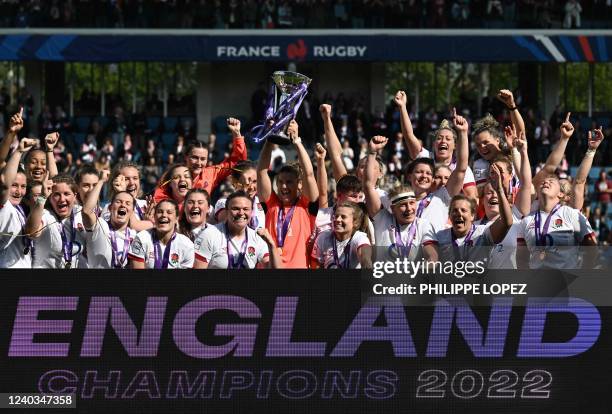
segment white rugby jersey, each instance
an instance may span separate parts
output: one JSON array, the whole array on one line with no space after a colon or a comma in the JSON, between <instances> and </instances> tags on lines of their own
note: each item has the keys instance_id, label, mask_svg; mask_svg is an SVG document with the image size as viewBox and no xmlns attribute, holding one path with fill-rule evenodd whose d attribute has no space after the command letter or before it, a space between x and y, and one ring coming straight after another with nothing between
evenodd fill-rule
<instances>
[{"instance_id":1,"label":"white rugby jersey","mask_svg":"<svg viewBox=\"0 0 612 414\"><path fill-rule=\"evenodd\" d=\"M438 246L439 262L454 261L473 261L486 260L490 249L486 247L494 245L490 234L490 228L486 225L473 225L473 232L472 229L463 237L455 239L456 247L453 243L452 228L443 229L436 232L434 238L424 240L424 244L428 244L432 243Z\"/></svg>"},{"instance_id":2,"label":"white rugby jersey","mask_svg":"<svg viewBox=\"0 0 612 414\"><path fill-rule=\"evenodd\" d=\"M47 210L43 210L42 223L43 229L34 244L35 253L32 268L48 268L65 269L67 262L64 257L64 249L66 256L70 258L71 268L81 268L86 267L86 261L83 255L86 247L86 232L82 223L82 218L79 213L74 213L70 216L60 221L54 214ZM66 243L65 250L62 240L62 229L65 236ZM96 226L93 231L99 231L100 227Z\"/></svg>"},{"instance_id":3,"label":"white rugby jersey","mask_svg":"<svg viewBox=\"0 0 612 414\"><path fill-rule=\"evenodd\" d=\"M463 184L463 188L471 186L476 184L475 177L472 169L468 166L464 176ZM417 158L432 158L435 162L435 154L431 151L422 147L422 149L417 156ZM451 172L455 170L456 165L454 162L449 165Z\"/></svg>"},{"instance_id":4,"label":"white rugby jersey","mask_svg":"<svg viewBox=\"0 0 612 414\"><path fill-rule=\"evenodd\" d=\"M253 199L253 206L251 219L249 223L249 227L255 230L261 228L265 228L265 212L259 199L256 195ZM215 222L219 212L225 209L226 205L227 198L223 197L218 200L215 204L214 208L214 212Z\"/></svg>"},{"instance_id":5,"label":"white rugby jersey","mask_svg":"<svg viewBox=\"0 0 612 414\"><path fill-rule=\"evenodd\" d=\"M370 242L366 234L360 231L356 231L351 238L338 242L332 230L325 230L319 234L316 240L311 254L312 258L316 259L321 267L327 269L334 268L357 269L361 268L358 252L361 247L366 246L370 246ZM334 254L334 244L336 249L336 254Z\"/></svg>"},{"instance_id":6,"label":"white rugby jersey","mask_svg":"<svg viewBox=\"0 0 612 414\"><path fill-rule=\"evenodd\" d=\"M487 267L491 269L517 269L516 259L517 237L519 224L523 216L513 204L512 209L513 223L503 240L492 247L488 260ZM485 224L486 226L490 226L496 221L487 221L483 223L483 219L475 223L478 224Z\"/></svg>"},{"instance_id":7,"label":"white rugby jersey","mask_svg":"<svg viewBox=\"0 0 612 414\"><path fill-rule=\"evenodd\" d=\"M421 218L415 218L415 228L412 240L408 240L410 235L412 223L400 226L400 231L401 243L406 249L402 251L402 248L397 246L396 221L394 216L386 210L381 209L374 218L376 239L378 248L376 260L394 260L398 257L403 257L409 246L408 260L413 261L419 260L422 256L422 248L424 240L433 238L435 231L434 227L427 219Z\"/></svg>"},{"instance_id":8,"label":"white rugby jersey","mask_svg":"<svg viewBox=\"0 0 612 414\"><path fill-rule=\"evenodd\" d=\"M446 228L448 225L448 209L452 198L445 187L442 187L437 190L427 195L425 198L418 201L417 206L423 203L424 207L423 213L420 217L429 221L434 227L436 231Z\"/></svg>"},{"instance_id":9,"label":"white rugby jersey","mask_svg":"<svg viewBox=\"0 0 612 414\"><path fill-rule=\"evenodd\" d=\"M235 264L235 268L244 268L253 269L269 255L268 245L255 231L249 227L246 228L246 245L242 241L228 240L224 222L213 226L208 226L200 235L194 244L195 248L195 259L207 263L209 269L229 269L230 254L232 260Z\"/></svg>"},{"instance_id":10,"label":"white rugby jersey","mask_svg":"<svg viewBox=\"0 0 612 414\"><path fill-rule=\"evenodd\" d=\"M33 241L26 237L22 236L26 220L25 212L21 211L8 200L4 206L0 207L0 232L3 234L0 237L0 268L30 268L32 264L33 246Z\"/></svg>"},{"instance_id":11,"label":"white rugby jersey","mask_svg":"<svg viewBox=\"0 0 612 414\"><path fill-rule=\"evenodd\" d=\"M158 261L162 262L166 255L168 259L167 269L187 269L193 267L194 257L194 244L189 238L176 232L174 239L170 242L170 251L166 254L166 244L159 242L160 247ZM138 232L130 246L129 259L145 263L145 268L154 270L156 257L153 236L154 229L150 229Z\"/></svg>"},{"instance_id":12,"label":"white rugby jersey","mask_svg":"<svg viewBox=\"0 0 612 414\"><path fill-rule=\"evenodd\" d=\"M546 268L569 269L575 269L579 267L579 247L584 238L594 232L585 216L575 209L564 205L555 210L550 220L546 238L546 246L538 246L536 242L535 224L536 210L522 219L518 228L517 240L525 242L530 254L529 268L533 269ZM539 210L541 219L540 228L542 231L549 214Z\"/></svg>"},{"instance_id":13,"label":"white rugby jersey","mask_svg":"<svg viewBox=\"0 0 612 414\"><path fill-rule=\"evenodd\" d=\"M206 222L201 225L197 227L192 229L191 232L193 234L193 238L194 242L200 235L208 226L208 225Z\"/></svg>"},{"instance_id":14,"label":"white rugby jersey","mask_svg":"<svg viewBox=\"0 0 612 414\"><path fill-rule=\"evenodd\" d=\"M101 219L96 224L100 227L100 231L87 232L86 237L88 249L87 252L87 261L90 268L127 268L130 246L136 235L136 232L128 227L123 231L111 231L108 222ZM115 250L114 256L112 251Z\"/></svg>"}]
</instances>

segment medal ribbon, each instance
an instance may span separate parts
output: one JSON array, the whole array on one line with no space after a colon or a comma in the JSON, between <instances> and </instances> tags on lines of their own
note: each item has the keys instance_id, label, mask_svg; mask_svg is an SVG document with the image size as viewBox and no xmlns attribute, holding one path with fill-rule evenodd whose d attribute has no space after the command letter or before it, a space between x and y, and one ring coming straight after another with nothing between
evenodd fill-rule
<instances>
[{"instance_id":1,"label":"medal ribbon","mask_svg":"<svg viewBox=\"0 0 612 414\"><path fill-rule=\"evenodd\" d=\"M463 259L463 255L459 251L459 247L453 232L451 228L451 235L454 254L455 260ZM468 233L465 238L462 246L464 251L465 251L466 246L470 246L472 236L475 230L476 227L473 223L470 230Z\"/></svg>"},{"instance_id":2,"label":"medal ribbon","mask_svg":"<svg viewBox=\"0 0 612 414\"><path fill-rule=\"evenodd\" d=\"M279 206L279 210L276 225L277 247L284 247L284 243L292 217L296 208L297 200L296 200L285 217L284 211L284 207Z\"/></svg>"},{"instance_id":3,"label":"medal ribbon","mask_svg":"<svg viewBox=\"0 0 612 414\"><path fill-rule=\"evenodd\" d=\"M141 208L138 203L138 200L136 200L135 204L135 208L138 215L138 217L141 221L143 218L144 214Z\"/></svg>"},{"instance_id":4,"label":"medal ribbon","mask_svg":"<svg viewBox=\"0 0 612 414\"><path fill-rule=\"evenodd\" d=\"M433 197L433 193L429 193L426 197L422 199L419 203L416 214L416 217L421 218L425 208L430 204L431 200Z\"/></svg>"},{"instance_id":5,"label":"medal ribbon","mask_svg":"<svg viewBox=\"0 0 612 414\"><path fill-rule=\"evenodd\" d=\"M70 217L70 222L69 222L71 230L70 238L69 240L66 234L65 227L62 221L60 221L57 223L59 227L62 243L62 251L65 264L67 268L71 267L72 263L72 259L73 243L76 235L76 231L74 225L74 211L72 211Z\"/></svg>"},{"instance_id":6,"label":"medal ribbon","mask_svg":"<svg viewBox=\"0 0 612 414\"><path fill-rule=\"evenodd\" d=\"M172 243L176 237L176 232L174 232L168 243L165 247L163 254L163 259L162 256L160 241L157 238L155 230L153 230L154 250L155 261L154 266L155 269L167 269L168 267L171 248Z\"/></svg>"},{"instance_id":7,"label":"medal ribbon","mask_svg":"<svg viewBox=\"0 0 612 414\"><path fill-rule=\"evenodd\" d=\"M255 202L255 198L253 198L252 203L252 214L251 218L249 222L249 227L255 230L257 230L259 222L258 223L257 211L257 207Z\"/></svg>"},{"instance_id":8,"label":"medal ribbon","mask_svg":"<svg viewBox=\"0 0 612 414\"><path fill-rule=\"evenodd\" d=\"M125 236L123 243L123 250L120 256L118 252L116 231L112 229L110 222L109 222L110 233L112 252L111 264L113 268L119 269L124 267L124 262L127 257L128 252L130 244L130 232L129 227L126 227Z\"/></svg>"},{"instance_id":9,"label":"medal ribbon","mask_svg":"<svg viewBox=\"0 0 612 414\"><path fill-rule=\"evenodd\" d=\"M227 224L225 224L226 240L226 245L228 261L228 269L234 269L247 268L244 264L244 260L246 256L247 249L248 243L248 231L245 230L245 237L243 241L239 253L238 251L237 259L234 259L234 255L231 252L231 245L234 244L230 242L231 236L228 229Z\"/></svg>"},{"instance_id":10,"label":"medal ribbon","mask_svg":"<svg viewBox=\"0 0 612 414\"><path fill-rule=\"evenodd\" d=\"M535 214L535 230L536 246L546 246L547 244L548 229L553 215L554 215L561 206L559 202L552 210L546 219L543 226L542 230L540 230L541 220L541 216L539 208Z\"/></svg>"},{"instance_id":11,"label":"medal ribbon","mask_svg":"<svg viewBox=\"0 0 612 414\"><path fill-rule=\"evenodd\" d=\"M416 217L410 225L406 244L405 245L401 237L401 228L397 220L395 222L395 242L399 252L400 257L408 258L411 249L412 243L416 235L417 226L416 223L417 220Z\"/></svg>"},{"instance_id":12,"label":"medal ribbon","mask_svg":"<svg viewBox=\"0 0 612 414\"><path fill-rule=\"evenodd\" d=\"M338 253L337 241L334 233L332 231L331 235L332 239L333 257L336 268L341 268L348 269L350 264L350 245L352 241L353 235L352 235L345 247L343 251L344 257L344 262L341 266ZM349 250L347 253L347 248Z\"/></svg>"}]
</instances>

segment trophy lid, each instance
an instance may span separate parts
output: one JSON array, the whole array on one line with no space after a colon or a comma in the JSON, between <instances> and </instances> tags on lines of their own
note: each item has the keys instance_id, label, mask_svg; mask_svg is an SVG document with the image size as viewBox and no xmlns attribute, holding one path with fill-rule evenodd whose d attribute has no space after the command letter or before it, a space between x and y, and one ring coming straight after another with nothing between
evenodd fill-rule
<instances>
[{"instance_id":1,"label":"trophy lid","mask_svg":"<svg viewBox=\"0 0 612 414\"><path fill-rule=\"evenodd\" d=\"M304 75L296 72L286 71L277 71L272 74L272 78L275 84L282 90L294 89L303 84L309 85L311 82L313 80Z\"/></svg>"}]
</instances>

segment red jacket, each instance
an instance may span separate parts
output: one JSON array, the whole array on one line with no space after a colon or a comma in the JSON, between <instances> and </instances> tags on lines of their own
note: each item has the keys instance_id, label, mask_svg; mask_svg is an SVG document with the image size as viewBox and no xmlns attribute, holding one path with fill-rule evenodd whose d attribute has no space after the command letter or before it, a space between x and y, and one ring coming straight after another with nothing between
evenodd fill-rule
<instances>
[{"instance_id":1,"label":"red jacket","mask_svg":"<svg viewBox=\"0 0 612 414\"><path fill-rule=\"evenodd\" d=\"M238 163L247 159L247 150L244 137L237 137L233 139L233 147L230 156L217 165L204 167L198 176L192 178L192 188L200 188L205 190L210 194L224 180L232 173L232 169ZM163 200L172 198L169 183L162 186L157 188L156 187L153 197L155 204Z\"/></svg>"}]
</instances>

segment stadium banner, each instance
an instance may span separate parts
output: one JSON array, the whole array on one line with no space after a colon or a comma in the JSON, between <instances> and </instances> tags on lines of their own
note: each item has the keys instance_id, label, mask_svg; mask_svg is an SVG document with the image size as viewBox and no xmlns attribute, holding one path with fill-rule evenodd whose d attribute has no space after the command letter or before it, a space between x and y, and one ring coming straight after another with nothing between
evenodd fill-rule
<instances>
[{"instance_id":1,"label":"stadium banner","mask_svg":"<svg viewBox=\"0 0 612 414\"><path fill-rule=\"evenodd\" d=\"M336 269L323 271L164 271L154 272L73 270L69 271L4 271L0 306L2 359L0 407L17 406L66 408L66 412L109 413L143 412L296 413L494 412L499 413L536 412L542 413L609 412L612 362L612 308L590 302L588 289L557 291L554 298L529 297L523 302L513 302L522 292L495 290L486 305L470 305L462 293L432 289L431 302L405 307L395 293L382 300L364 297L374 273ZM536 277L561 278L571 285L582 277L596 290L610 291L604 272L574 274L521 271L527 292ZM428 278L413 282L429 284Z\"/></svg>"},{"instance_id":2,"label":"stadium banner","mask_svg":"<svg viewBox=\"0 0 612 414\"><path fill-rule=\"evenodd\" d=\"M393 31L362 34L349 34L345 31L326 34L310 34L306 31L279 32L281 34L264 34L260 31L238 31L236 35L213 34L206 30L203 34L175 34L135 34L125 35L120 32L91 34L80 34L76 31L60 34L39 34L35 31L11 32L0 37L0 61L65 61L88 62L161 61L197 61L216 62L251 61L357 61L504 62L609 62L612 55L612 32L601 31L591 35L567 31L560 34L541 34L537 31L513 32L501 35L498 30L477 35L464 35L462 30L452 34L440 34L435 31L402 33Z\"/></svg>"}]
</instances>

